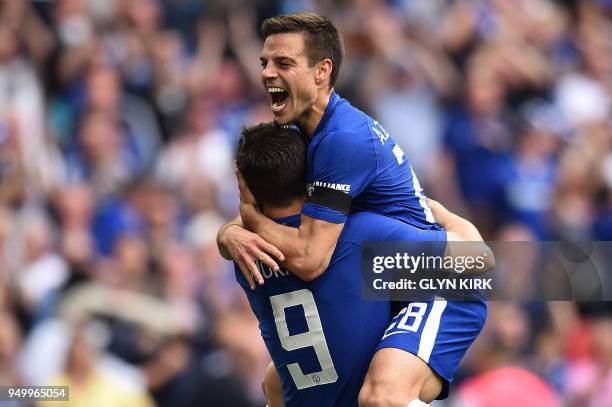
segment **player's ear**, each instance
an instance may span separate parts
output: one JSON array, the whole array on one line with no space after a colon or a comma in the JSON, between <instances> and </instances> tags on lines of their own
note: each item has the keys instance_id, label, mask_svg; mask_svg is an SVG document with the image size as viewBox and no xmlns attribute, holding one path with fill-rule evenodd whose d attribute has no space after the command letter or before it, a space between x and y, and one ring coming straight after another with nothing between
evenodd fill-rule
<instances>
[{"instance_id":1,"label":"player's ear","mask_svg":"<svg viewBox=\"0 0 612 407\"><path fill-rule=\"evenodd\" d=\"M320 85L326 82L330 77L332 72L333 66L333 62L329 59L325 59L318 63L316 67L315 74L315 80L317 85Z\"/></svg>"}]
</instances>

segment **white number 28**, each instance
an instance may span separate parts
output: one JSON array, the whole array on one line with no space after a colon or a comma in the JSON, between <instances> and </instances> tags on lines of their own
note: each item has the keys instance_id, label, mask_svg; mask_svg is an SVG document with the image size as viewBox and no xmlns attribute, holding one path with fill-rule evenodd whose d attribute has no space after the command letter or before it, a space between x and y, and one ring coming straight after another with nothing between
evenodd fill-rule
<instances>
[{"instance_id":1,"label":"white number 28","mask_svg":"<svg viewBox=\"0 0 612 407\"><path fill-rule=\"evenodd\" d=\"M270 297L277 330L282 347L288 351L309 347L313 347L322 371L304 374L298 363L293 363L286 365L298 390L336 382L338 378L323 331L320 318L312 292L306 289L294 291ZM290 336L286 319L285 308L301 305L304 310L308 331Z\"/></svg>"}]
</instances>

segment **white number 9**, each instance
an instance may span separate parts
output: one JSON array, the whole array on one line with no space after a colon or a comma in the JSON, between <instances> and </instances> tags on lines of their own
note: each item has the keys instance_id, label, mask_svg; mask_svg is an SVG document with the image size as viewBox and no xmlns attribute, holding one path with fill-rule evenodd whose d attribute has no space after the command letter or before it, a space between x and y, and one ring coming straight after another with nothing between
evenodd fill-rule
<instances>
[{"instance_id":1,"label":"white number 9","mask_svg":"<svg viewBox=\"0 0 612 407\"><path fill-rule=\"evenodd\" d=\"M298 363L293 363L286 365L298 390L336 382L338 378L324 335L320 318L312 292L306 289L299 290L270 297L277 330L281 344L285 350L290 351L307 347L313 347L322 370L314 373L304 374ZM286 319L285 308L300 305L304 308L305 317L309 331L294 335L290 335Z\"/></svg>"}]
</instances>

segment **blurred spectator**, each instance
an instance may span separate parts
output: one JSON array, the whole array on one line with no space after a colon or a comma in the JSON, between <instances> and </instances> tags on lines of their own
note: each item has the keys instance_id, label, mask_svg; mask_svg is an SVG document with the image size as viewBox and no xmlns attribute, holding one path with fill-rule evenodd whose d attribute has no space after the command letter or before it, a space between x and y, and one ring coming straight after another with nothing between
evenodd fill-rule
<instances>
[{"instance_id":1,"label":"blurred spectator","mask_svg":"<svg viewBox=\"0 0 612 407\"><path fill-rule=\"evenodd\" d=\"M61 228L61 250L70 269L71 282L75 282L81 279L86 278L95 260L95 254L93 237L91 231L94 207L94 192L87 184L74 184L63 185L52 198L57 217L58 223Z\"/></svg>"},{"instance_id":2,"label":"blurred spectator","mask_svg":"<svg viewBox=\"0 0 612 407\"><path fill-rule=\"evenodd\" d=\"M612 336L612 317L605 317L603 318L598 318L593 322L591 330L592 354L590 358L585 360L578 360L569 365L567 376L568 396L569 406L604 406L612 403L612 341L609 340Z\"/></svg>"},{"instance_id":3,"label":"blurred spectator","mask_svg":"<svg viewBox=\"0 0 612 407\"><path fill-rule=\"evenodd\" d=\"M459 389L458 398L455 405L465 405L474 407L497 406L501 407L519 405L529 407L543 406L554 407L561 405L551 388L535 375L523 369L512 367L507 367L487 372L468 381Z\"/></svg>"},{"instance_id":4,"label":"blurred spectator","mask_svg":"<svg viewBox=\"0 0 612 407\"><path fill-rule=\"evenodd\" d=\"M0 309L0 384L7 386L15 386L24 384L22 376L17 362L21 346L21 331L16 319L8 309Z\"/></svg>"},{"instance_id":5,"label":"blurred spectator","mask_svg":"<svg viewBox=\"0 0 612 407\"><path fill-rule=\"evenodd\" d=\"M58 377L52 379L48 385L59 386L68 386L70 393L69 402L64 403L55 401L38 403L40 406L55 405L86 406L105 406L110 404L114 406L155 406L154 402L144 391L130 387L128 383L118 380L99 370L96 349L92 343L93 339L87 337L88 332L77 329L74 333L67 352L64 370Z\"/></svg>"},{"instance_id":6,"label":"blurred spectator","mask_svg":"<svg viewBox=\"0 0 612 407\"><path fill-rule=\"evenodd\" d=\"M156 170L157 178L172 188L180 190L188 201L191 210L195 212L201 210L218 208L224 212L229 212L228 204L236 194L236 185L233 181L233 149L229 142L230 136L215 124L218 116L218 107L210 100L199 98L191 100L186 111L185 128L161 153L158 160ZM215 201L215 197L221 198Z\"/></svg>"},{"instance_id":7,"label":"blurred spectator","mask_svg":"<svg viewBox=\"0 0 612 407\"><path fill-rule=\"evenodd\" d=\"M543 102L535 102L522 108L526 123L519 133L516 147L514 151L511 167L512 173L505 188L505 197L508 207L510 219L517 221L529 228L538 238L543 240L550 239L550 218L554 193L554 185L556 181L557 167L555 152L561 136L558 129L562 122L561 115L557 114L553 107Z\"/></svg>"},{"instance_id":8,"label":"blurred spectator","mask_svg":"<svg viewBox=\"0 0 612 407\"><path fill-rule=\"evenodd\" d=\"M21 221L22 239L22 250L15 279L19 294L23 305L30 315L36 318L46 317L53 313L58 291L68 279L68 269L65 261L54 245L54 239L52 226L49 220L41 213L31 212L24 215Z\"/></svg>"},{"instance_id":9,"label":"blurred spectator","mask_svg":"<svg viewBox=\"0 0 612 407\"><path fill-rule=\"evenodd\" d=\"M14 208L22 205L26 199L26 173L24 164L20 156L20 143L15 132L15 126L16 124L14 120L8 120L3 123L0 121L0 164L2 180L0 184L0 199L4 205L10 206Z\"/></svg>"},{"instance_id":10,"label":"blurred spectator","mask_svg":"<svg viewBox=\"0 0 612 407\"><path fill-rule=\"evenodd\" d=\"M12 150L13 155L13 164L6 163L8 175L12 172L22 172L23 179L42 192L47 192L55 180L56 173L46 138L45 129L45 109L41 83L32 64L21 54L18 33L0 19L0 138L3 150Z\"/></svg>"},{"instance_id":11,"label":"blurred spectator","mask_svg":"<svg viewBox=\"0 0 612 407\"><path fill-rule=\"evenodd\" d=\"M485 50L480 54L476 54L468 63L463 104L459 105L450 112L448 119L448 129L445 136L451 159L454 163L457 182L462 193L462 197L473 210L479 213L477 224L486 236L496 227L495 222L499 221L499 214L504 214L505 206L503 190L510 177L511 152L513 137L511 120L503 104L506 89L487 62Z\"/></svg>"},{"instance_id":12,"label":"blurred spectator","mask_svg":"<svg viewBox=\"0 0 612 407\"><path fill-rule=\"evenodd\" d=\"M99 197L116 195L120 188L127 183L138 169L137 159L134 154L129 148L125 134L119 124L102 111L90 111L83 116L79 127L78 138L79 145L77 150L67 156L67 177L70 182L83 182L92 184L94 190Z\"/></svg>"},{"instance_id":13,"label":"blurred spectator","mask_svg":"<svg viewBox=\"0 0 612 407\"><path fill-rule=\"evenodd\" d=\"M116 70L109 67L100 67L92 66L87 73L85 90L86 94L86 109L103 112L123 127L125 134L125 149L129 149L134 156L134 160L132 172L138 173L148 168L151 164L159 144L161 135L153 112L150 106L139 98L124 92L119 74Z\"/></svg>"},{"instance_id":14,"label":"blurred spectator","mask_svg":"<svg viewBox=\"0 0 612 407\"><path fill-rule=\"evenodd\" d=\"M401 145L429 194L476 223L486 238L517 242L508 248L516 262L499 261L498 269L511 276L507 290L521 300L537 286L563 287L568 278L553 260L544 262L533 241L557 239L612 240L612 8L609 1L497 0L355 0L340 2L317 0L287 0L270 2L170 0L103 1L99 0L0 1L0 376L3 382L28 384L71 383L71 400L84 405L264 405L259 386L268 357L254 319L233 274L232 266L218 255L214 238L219 226L236 213L238 196L233 172L233 150L242 126L272 119L260 81L260 21L278 12L308 9L330 16L344 36L346 54L336 90L379 120ZM457 384L462 401L485 406L487 397L507 394L501 383L530 389L541 396L538 403L603 406L610 402L610 320L604 303L494 303L485 330L466 359ZM605 270L612 257L606 252L592 261ZM521 405L516 397L530 393L515 391L504 400Z\"/></svg>"}]
</instances>

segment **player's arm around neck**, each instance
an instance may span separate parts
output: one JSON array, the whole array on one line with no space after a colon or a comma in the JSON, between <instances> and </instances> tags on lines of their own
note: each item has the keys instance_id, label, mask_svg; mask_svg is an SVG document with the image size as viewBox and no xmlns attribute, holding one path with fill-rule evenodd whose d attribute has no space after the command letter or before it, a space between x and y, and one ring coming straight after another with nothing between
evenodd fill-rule
<instances>
[{"instance_id":1,"label":"player's arm around neck","mask_svg":"<svg viewBox=\"0 0 612 407\"><path fill-rule=\"evenodd\" d=\"M287 269L299 278L305 281L310 281L321 275L328 267L339 236L344 224L337 224L315 219L302 215L300 228L296 228L280 225L263 215L253 204L241 204L240 213L246 227L277 248L286 256L284 264Z\"/></svg>"},{"instance_id":2,"label":"player's arm around neck","mask_svg":"<svg viewBox=\"0 0 612 407\"><path fill-rule=\"evenodd\" d=\"M273 270L278 271L279 267L274 259L285 260L282 252L256 234L245 229L241 217L239 216L230 221L220 229L217 235L217 244L219 252L225 259L235 261L248 283L252 290L255 288L255 281L260 285L265 282L256 262L259 261L265 264Z\"/></svg>"},{"instance_id":3,"label":"player's arm around neck","mask_svg":"<svg viewBox=\"0 0 612 407\"><path fill-rule=\"evenodd\" d=\"M216 241L219 253L224 259L228 260L232 260L232 257L225 243L226 243L225 238L227 237L226 232L231 226L236 226L244 228L244 226L240 217L241 216L237 216L228 222L219 230L217 234Z\"/></svg>"},{"instance_id":4,"label":"player's arm around neck","mask_svg":"<svg viewBox=\"0 0 612 407\"><path fill-rule=\"evenodd\" d=\"M495 267L495 259L492 251L484 241L476 227L469 221L451 212L438 202L428 198L428 204L438 224L445 229L447 236L447 244L444 255L450 257L475 257L482 256L484 259L484 268L478 268L466 269L464 273L477 275L489 271Z\"/></svg>"}]
</instances>

